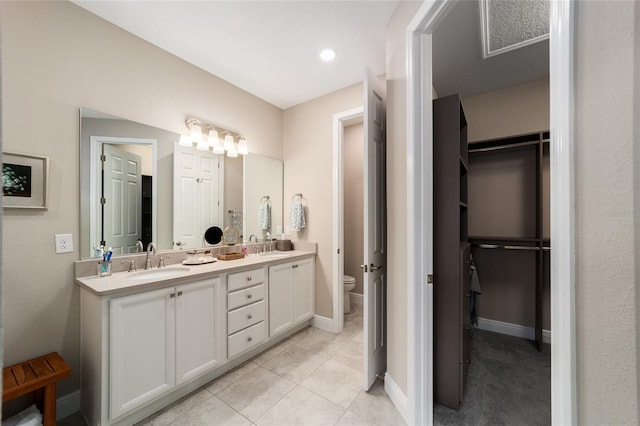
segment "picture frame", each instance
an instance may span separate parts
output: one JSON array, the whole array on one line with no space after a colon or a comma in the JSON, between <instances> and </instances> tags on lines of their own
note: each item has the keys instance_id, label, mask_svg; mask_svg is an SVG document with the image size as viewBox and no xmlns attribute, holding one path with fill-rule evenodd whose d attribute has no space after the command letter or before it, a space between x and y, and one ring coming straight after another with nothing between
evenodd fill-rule
<instances>
[{"instance_id":1,"label":"picture frame","mask_svg":"<svg viewBox=\"0 0 640 426\"><path fill-rule=\"evenodd\" d=\"M2 165L3 176L2 195L2 203L4 208L13 209L47 209L48 191L49 157L26 154L3 152Z\"/></svg>"}]
</instances>

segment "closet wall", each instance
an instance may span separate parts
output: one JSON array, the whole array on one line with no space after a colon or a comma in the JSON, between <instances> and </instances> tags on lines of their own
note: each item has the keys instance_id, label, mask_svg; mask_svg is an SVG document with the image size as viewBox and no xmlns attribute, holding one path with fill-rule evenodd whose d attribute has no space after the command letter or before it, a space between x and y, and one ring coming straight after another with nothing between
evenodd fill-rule
<instances>
[{"instance_id":1,"label":"closet wall","mask_svg":"<svg viewBox=\"0 0 640 426\"><path fill-rule=\"evenodd\" d=\"M469 236L535 235L535 162L535 156L503 151L474 156L474 161L470 163L469 197ZM468 123L468 141L472 143L478 141L540 131L549 129L549 79L545 77L521 84L462 99ZM531 327L535 326L535 264L533 252L473 249L474 257L479 268L479 275L483 292L478 301L478 315L482 318ZM543 164L543 236L549 239L549 156L546 148ZM549 280L545 278L542 295L542 329L550 330L550 303ZM474 214L473 205L483 204L482 214ZM549 266L549 252L544 255L546 272ZM500 191L483 191L490 187L500 187Z\"/></svg>"}]
</instances>

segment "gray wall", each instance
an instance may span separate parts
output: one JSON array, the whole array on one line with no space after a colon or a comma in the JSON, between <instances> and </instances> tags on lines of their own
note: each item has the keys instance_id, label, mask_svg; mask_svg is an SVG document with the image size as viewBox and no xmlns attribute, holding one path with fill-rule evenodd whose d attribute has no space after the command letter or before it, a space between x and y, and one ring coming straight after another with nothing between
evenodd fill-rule
<instances>
[{"instance_id":1,"label":"gray wall","mask_svg":"<svg viewBox=\"0 0 640 426\"><path fill-rule=\"evenodd\" d=\"M344 129L344 235L344 273L356 278L356 286L352 292L363 294L363 273L360 267L363 263L363 237L363 169L364 129L362 124L355 124Z\"/></svg>"}]
</instances>

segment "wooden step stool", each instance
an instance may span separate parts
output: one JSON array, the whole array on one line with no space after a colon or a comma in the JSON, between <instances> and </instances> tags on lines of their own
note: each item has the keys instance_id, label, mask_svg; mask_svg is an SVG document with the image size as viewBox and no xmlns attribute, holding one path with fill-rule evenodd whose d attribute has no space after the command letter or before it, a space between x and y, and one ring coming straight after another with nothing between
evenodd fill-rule
<instances>
[{"instance_id":1,"label":"wooden step stool","mask_svg":"<svg viewBox=\"0 0 640 426\"><path fill-rule=\"evenodd\" d=\"M33 391L36 391L36 404L43 414L43 426L56 425L56 381L71 375L71 369L58 353L54 352L49 354L20 363L3 369L3 402Z\"/></svg>"}]
</instances>

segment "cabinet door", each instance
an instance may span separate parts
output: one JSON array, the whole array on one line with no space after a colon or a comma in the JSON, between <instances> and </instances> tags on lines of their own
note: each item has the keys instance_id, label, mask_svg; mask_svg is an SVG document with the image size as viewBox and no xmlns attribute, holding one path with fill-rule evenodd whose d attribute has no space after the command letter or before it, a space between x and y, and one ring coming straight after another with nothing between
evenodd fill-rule
<instances>
[{"instance_id":1,"label":"cabinet door","mask_svg":"<svg viewBox=\"0 0 640 426\"><path fill-rule=\"evenodd\" d=\"M110 414L113 419L155 398L171 389L175 383L174 335L175 315L175 307L173 300L174 288L169 288L113 299L110 303Z\"/></svg>"},{"instance_id":2,"label":"cabinet door","mask_svg":"<svg viewBox=\"0 0 640 426\"><path fill-rule=\"evenodd\" d=\"M314 281L315 275L313 259L307 259L293 263L294 289L294 323L298 323L314 316L314 308L315 290Z\"/></svg>"},{"instance_id":3,"label":"cabinet door","mask_svg":"<svg viewBox=\"0 0 640 426\"><path fill-rule=\"evenodd\" d=\"M176 376L177 384L180 384L215 366L221 362L221 351L218 333L218 322L222 321L226 312L217 310L217 299L225 296L220 294L221 290L220 277L176 287Z\"/></svg>"},{"instance_id":4,"label":"cabinet door","mask_svg":"<svg viewBox=\"0 0 640 426\"><path fill-rule=\"evenodd\" d=\"M292 263L286 263L269 267L269 326L270 336L273 336L291 327L294 323L293 300L293 274Z\"/></svg>"}]
</instances>

